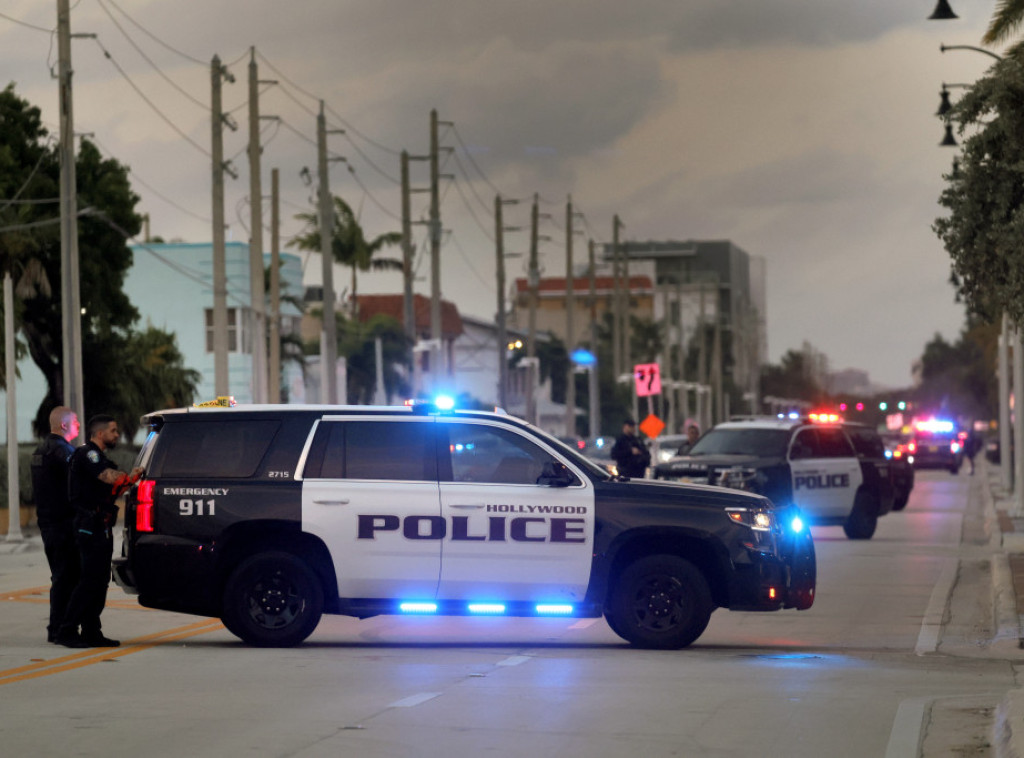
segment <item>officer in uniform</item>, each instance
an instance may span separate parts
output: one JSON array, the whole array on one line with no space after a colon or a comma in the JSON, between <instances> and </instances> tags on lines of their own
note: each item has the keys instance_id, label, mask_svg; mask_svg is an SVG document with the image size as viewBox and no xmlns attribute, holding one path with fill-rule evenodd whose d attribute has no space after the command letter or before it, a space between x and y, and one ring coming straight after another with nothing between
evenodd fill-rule
<instances>
[{"instance_id":1,"label":"officer in uniform","mask_svg":"<svg viewBox=\"0 0 1024 758\"><path fill-rule=\"evenodd\" d=\"M97 415L88 422L89 441L74 452L70 460L69 491L70 502L75 511L74 524L76 542L80 555L80 579L73 592L56 640L58 644L73 648L118 646L120 642L102 635L100 617L105 604L113 550L112 528L117 518L118 508L115 502L118 496L141 476L142 469L134 469L130 475L118 470L115 464L106 457L105 452L115 447L120 437L117 421L109 415Z\"/></svg>"},{"instance_id":2,"label":"officer in uniform","mask_svg":"<svg viewBox=\"0 0 1024 758\"><path fill-rule=\"evenodd\" d=\"M645 474L650 461L650 454L646 446L636 435L636 422L632 419L626 419L623 425L623 432L617 438L610 452L610 456L616 463L616 469L620 476L632 478L642 478Z\"/></svg>"},{"instance_id":3,"label":"officer in uniform","mask_svg":"<svg viewBox=\"0 0 1024 758\"><path fill-rule=\"evenodd\" d=\"M71 595L79 580L79 557L74 535L73 514L68 495L69 462L75 448L71 443L78 437L80 426L78 417L70 407L58 406L49 415L50 432L33 453L31 460L32 483L38 523L43 541L45 553L51 573L50 608L47 638L50 643L55 641Z\"/></svg>"}]
</instances>

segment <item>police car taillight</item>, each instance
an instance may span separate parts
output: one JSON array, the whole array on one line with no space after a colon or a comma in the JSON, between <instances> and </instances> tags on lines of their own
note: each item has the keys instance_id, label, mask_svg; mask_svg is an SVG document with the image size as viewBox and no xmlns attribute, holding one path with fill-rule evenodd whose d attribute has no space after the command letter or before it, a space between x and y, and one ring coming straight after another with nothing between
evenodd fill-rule
<instances>
[{"instance_id":1,"label":"police car taillight","mask_svg":"<svg viewBox=\"0 0 1024 758\"><path fill-rule=\"evenodd\" d=\"M154 532L153 512L154 508L153 492L156 481L145 479L139 482L136 495L136 531L141 532Z\"/></svg>"}]
</instances>

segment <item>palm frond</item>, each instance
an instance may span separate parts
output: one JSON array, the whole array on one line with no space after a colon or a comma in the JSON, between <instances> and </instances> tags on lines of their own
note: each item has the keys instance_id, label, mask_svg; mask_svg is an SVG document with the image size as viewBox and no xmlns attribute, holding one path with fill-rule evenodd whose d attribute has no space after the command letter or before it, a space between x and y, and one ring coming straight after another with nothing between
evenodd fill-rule
<instances>
[{"instance_id":1,"label":"palm frond","mask_svg":"<svg viewBox=\"0 0 1024 758\"><path fill-rule=\"evenodd\" d=\"M987 45L996 44L1004 41L1015 34L1024 19L1024 0L999 0L989 26L982 39L982 43Z\"/></svg>"}]
</instances>

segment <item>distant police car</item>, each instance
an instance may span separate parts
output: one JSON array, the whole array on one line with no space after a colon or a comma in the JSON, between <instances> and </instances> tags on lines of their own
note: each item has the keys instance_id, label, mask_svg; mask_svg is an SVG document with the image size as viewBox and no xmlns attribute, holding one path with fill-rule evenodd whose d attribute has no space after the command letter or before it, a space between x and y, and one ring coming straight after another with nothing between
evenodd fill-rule
<instances>
[{"instance_id":1,"label":"distant police car","mask_svg":"<svg viewBox=\"0 0 1024 758\"><path fill-rule=\"evenodd\" d=\"M242 406L161 411L143 418L150 431L137 461L147 473L128 496L122 556L114 560L114 578L144 606L217 617L239 638L258 646L295 645L312 633L323 613L353 615L403 614L604 617L615 632L638 647L677 648L691 644L704 630L715 607L752 611L810 608L815 594L814 545L795 508L774 506L762 496L713 488L619 479L541 431L507 415L481 412L427 412L414 408L321 406Z\"/></svg>"},{"instance_id":2,"label":"distant police car","mask_svg":"<svg viewBox=\"0 0 1024 758\"><path fill-rule=\"evenodd\" d=\"M870 539L875 532L878 517L888 512L893 504L891 473L885 461L883 448L878 459L859 457L843 425L833 423L813 423L807 420L767 418L722 423L709 430L686 455L655 466L655 478L686 481L736 488L764 495L778 506L797 505L812 524L842 526L850 539Z\"/></svg>"}]
</instances>

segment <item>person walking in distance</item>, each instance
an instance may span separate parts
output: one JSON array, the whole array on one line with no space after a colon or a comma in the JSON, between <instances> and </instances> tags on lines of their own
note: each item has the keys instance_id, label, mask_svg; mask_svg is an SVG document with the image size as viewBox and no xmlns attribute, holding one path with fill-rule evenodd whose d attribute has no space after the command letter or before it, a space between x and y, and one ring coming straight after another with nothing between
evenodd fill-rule
<instances>
[{"instance_id":1,"label":"person walking in distance","mask_svg":"<svg viewBox=\"0 0 1024 758\"><path fill-rule=\"evenodd\" d=\"M68 495L68 480L70 459L75 449L72 443L78 436L80 428L78 417L70 407L58 406L51 411L49 418L50 432L33 453L30 466L37 519L51 576L49 620L47 627L47 639L51 644L55 641L71 595L79 579L79 556L73 526L73 512Z\"/></svg>"},{"instance_id":2,"label":"person walking in distance","mask_svg":"<svg viewBox=\"0 0 1024 758\"><path fill-rule=\"evenodd\" d=\"M88 441L71 455L69 477L69 500L75 512L74 521L75 538L80 556L80 578L72 594L56 640L58 644L74 648L119 646L119 641L105 637L101 630L100 616L105 605L113 550L112 528L117 519L118 507L115 502L118 496L142 476L142 468L135 468L130 475L118 470L105 453L115 447L121 437L116 420L108 415L96 415L87 424Z\"/></svg>"},{"instance_id":3,"label":"person walking in distance","mask_svg":"<svg viewBox=\"0 0 1024 758\"><path fill-rule=\"evenodd\" d=\"M611 458L616 462L616 466L619 476L642 479L650 462L650 454L646 446L636 435L636 422L630 418L625 420L622 433L617 438L610 452Z\"/></svg>"}]
</instances>

